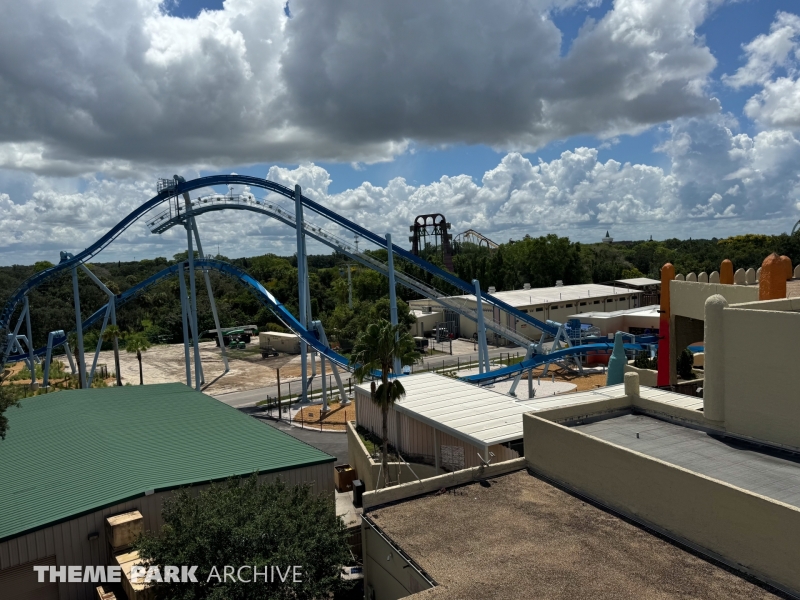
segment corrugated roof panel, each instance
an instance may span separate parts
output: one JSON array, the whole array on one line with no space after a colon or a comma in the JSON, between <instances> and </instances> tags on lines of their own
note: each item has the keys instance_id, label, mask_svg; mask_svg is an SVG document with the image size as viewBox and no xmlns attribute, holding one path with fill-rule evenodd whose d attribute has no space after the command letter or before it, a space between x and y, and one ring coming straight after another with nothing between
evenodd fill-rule
<instances>
[{"instance_id":1,"label":"corrugated roof panel","mask_svg":"<svg viewBox=\"0 0 800 600\"><path fill-rule=\"evenodd\" d=\"M396 403L396 409L400 412L447 432L477 446L494 444L518 439L523 436L522 414L563 406L592 402L624 395L624 385L616 385L592 391L522 400L518 400L485 387L480 387L434 373L423 373L402 378L407 395ZM368 387L362 386L363 390L369 394Z\"/></svg>"},{"instance_id":2,"label":"corrugated roof panel","mask_svg":"<svg viewBox=\"0 0 800 600\"><path fill-rule=\"evenodd\" d=\"M243 414L237 410L182 384L161 384L67 391L30 398L6 412L10 425L6 440L0 443L0 539L140 495L147 491L167 489L256 472L278 471L335 461L334 457Z\"/></svg>"}]
</instances>

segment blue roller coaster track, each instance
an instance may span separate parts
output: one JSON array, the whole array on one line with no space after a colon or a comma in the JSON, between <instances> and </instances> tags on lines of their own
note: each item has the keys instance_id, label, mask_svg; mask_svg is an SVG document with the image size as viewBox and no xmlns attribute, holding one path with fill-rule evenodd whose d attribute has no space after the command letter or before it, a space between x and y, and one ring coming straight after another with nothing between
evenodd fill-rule
<instances>
[{"instance_id":1,"label":"blue roller coaster track","mask_svg":"<svg viewBox=\"0 0 800 600\"><path fill-rule=\"evenodd\" d=\"M207 268L217 271L245 285L253 293L260 303L269 309L285 325L321 354L333 362L345 368L349 368L349 360L321 343L317 334L304 328L290 311L256 280L244 271L226 262L212 259L197 259L194 266L200 269ZM169 277L177 275L181 270L188 268L188 263L182 262L168 267L127 290L115 298L115 306L119 307L133 300L148 289ZM107 308L106 304L83 321L82 328L86 330L101 320ZM9 355L8 362L22 361L28 358L27 354ZM54 338L52 346L56 346L66 341L66 335ZM35 356L43 356L47 350L46 346L34 350Z\"/></svg>"},{"instance_id":2,"label":"blue roller coaster track","mask_svg":"<svg viewBox=\"0 0 800 600\"><path fill-rule=\"evenodd\" d=\"M613 350L613 343L593 343L575 346L553 351L546 354L537 354L516 364L480 374L462 377L467 382L478 384L485 384L512 378L525 371L569 357L580 356L593 352ZM623 344L626 351L641 351L646 349L646 345L638 344Z\"/></svg>"},{"instance_id":3,"label":"blue roller coaster track","mask_svg":"<svg viewBox=\"0 0 800 600\"><path fill-rule=\"evenodd\" d=\"M106 247L141 217L156 207L172 198L194 190L226 185L242 185L266 190L294 200L294 191L283 185L262 178L240 175L215 175L178 183L174 186L164 190L135 209L96 242L82 251L52 267L34 275L23 283L11 296L0 314L0 330L8 329L11 318L16 308L30 290L60 274L90 259ZM384 249L388 246L385 239L302 195L302 204L307 208ZM440 279L469 294L474 294L475 290L473 285L393 244L394 253ZM557 335L557 328L539 320L491 295L481 290L482 300L501 309L519 320L551 335Z\"/></svg>"},{"instance_id":4,"label":"blue roller coaster track","mask_svg":"<svg viewBox=\"0 0 800 600\"><path fill-rule=\"evenodd\" d=\"M83 265L105 248L139 219L157 207L175 198L175 206L149 223L153 231L160 232L180 223L186 224L187 217L210 210L224 208L239 208L256 209L297 229L297 221L286 211L249 207L224 206L191 208L188 193L195 190L220 186L242 185L265 190L296 202L296 191L266 179L242 175L217 175L185 181L177 177L161 189L158 194L135 209L92 245L73 256L65 254L59 264L33 275L14 291L0 313L0 333L10 332L12 318L17 308L31 290L61 274ZM347 359L320 341L318 332L306 327L257 281L240 269L221 261L206 259L195 259L195 268L216 270L241 282L290 329L312 348L335 364L350 369ZM547 354L540 353L530 356L516 365L464 378L472 383L484 383L512 377L536 366L569 357L585 355L588 351L607 350L611 345L600 343L555 350ZM390 249L386 239L343 217L305 196L299 195L302 206L382 249ZM391 252L433 276L470 295L476 294L475 286L391 243ZM549 322L543 322L508 304L493 295L480 290L480 300L512 316L517 321L531 326L549 336L559 336L559 328ZM386 274L386 266L370 257L357 253L319 228L308 225L304 219L303 226L304 233L359 260L367 266ZM167 277L178 274L187 264L183 263L170 266L114 298L114 309L132 300L146 289ZM398 271L399 282L447 306L442 294ZM491 321L484 326L519 343L526 344L529 340ZM82 323L82 330L100 321L107 308L106 304ZM9 361L22 360L30 357L30 353L7 356ZM182 195L186 200L188 208L182 208L177 200ZM0 343L7 345L13 336L2 335ZM627 343L626 350L642 349L641 345ZM51 347L63 343L66 335L52 341ZM47 348L39 348L32 353L40 357ZM473 319L476 312L460 311ZM0 348L0 354L7 354L8 348Z\"/></svg>"}]
</instances>

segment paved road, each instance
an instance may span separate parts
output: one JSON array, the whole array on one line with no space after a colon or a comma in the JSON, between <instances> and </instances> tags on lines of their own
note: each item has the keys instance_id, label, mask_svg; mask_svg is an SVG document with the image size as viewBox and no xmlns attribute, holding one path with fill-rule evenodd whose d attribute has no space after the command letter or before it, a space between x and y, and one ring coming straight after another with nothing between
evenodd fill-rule
<instances>
[{"instance_id":1,"label":"paved road","mask_svg":"<svg viewBox=\"0 0 800 600\"><path fill-rule=\"evenodd\" d=\"M266 399L268 395L273 397L277 396L277 386L268 386L251 390L216 395L210 394L219 400L231 406L238 408L253 406L258 402ZM438 368L442 366L454 366L468 359L476 360L478 354L464 355L443 355L440 354L423 358L423 365ZM490 358L497 358L503 355L518 352L522 355L525 349L509 347L510 348L497 348L489 350ZM349 387L350 378L348 373L342 373L342 379L345 387ZM289 389L288 383L283 382L281 386L281 393L285 395ZM292 391L299 390L299 380L292 382ZM313 383L314 390L318 389L319 383L318 376Z\"/></svg>"},{"instance_id":2,"label":"paved road","mask_svg":"<svg viewBox=\"0 0 800 600\"><path fill-rule=\"evenodd\" d=\"M289 425L283 422L278 422L270 419L260 418L259 420L304 442L337 458L336 464L345 463L348 461L347 442L347 435L343 432L323 432L297 428Z\"/></svg>"}]
</instances>

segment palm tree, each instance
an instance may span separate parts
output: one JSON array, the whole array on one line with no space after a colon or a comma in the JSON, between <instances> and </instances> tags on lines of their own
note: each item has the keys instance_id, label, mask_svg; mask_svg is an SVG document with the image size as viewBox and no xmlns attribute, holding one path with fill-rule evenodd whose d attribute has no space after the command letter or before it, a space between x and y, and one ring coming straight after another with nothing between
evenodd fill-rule
<instances>
[{"instance_id":1,"label":"palm tree","mask_svg":"<svg viewBox=\"0 0 800 600\"><path fill-rule=\"evenodd\" d=\"M108 325L103 333L103 341L112 341L113 345L116 377L116 385L121 387L121 378L119 356L119 351L118 340L122 337L120 328L116 325Z\"/></svg>"},{"instance_id":2,"label":"palm tree","mask_svg":"<svg viewBox=\"0 0 800 600\"><path fill-rule=\"evenodd\" d=\"M405 331L402 325L394 325L382 318L376 323L371 324L360 333L353 347L352 360L357 366L353 374L359 383L374 372L379 369L381 374L381 382L379 386L372 385L371 399L382 411L382 459L383 487L387 487L388 437L388 427L387 423L389 407L406 394L400 378L390 378L390 373L394 370L395 359L399 359L401 367L413 364L421 355L416 351L413 338Z\"/></svg>"},{"instance_id":3,"label":"palm tree","mask_svg":"<svg viewBox=\"0 0 800 600\"><path fill-rule=\"evenodd\" d=\"M150 342L142 332L126 334L125 341L126 345L125 350L130 353L135 353L139 364L140 385L143 385L142 360L142 352L147 351L150 347Z\"/></svg>"}]
</instances>

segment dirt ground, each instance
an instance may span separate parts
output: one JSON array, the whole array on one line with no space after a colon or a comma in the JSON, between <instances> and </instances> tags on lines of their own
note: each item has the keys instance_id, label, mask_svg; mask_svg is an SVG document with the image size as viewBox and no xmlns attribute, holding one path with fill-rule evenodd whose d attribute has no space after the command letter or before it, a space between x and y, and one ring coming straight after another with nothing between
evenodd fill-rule
<instances>
[{"instance_id":1,"label":"dirt ground","mask_svg":"<svg viewBox=\"0 0 800 600\"><path fill-rule=\"evenodd\" d=\"M295 414L292 420L295 423L303 423L306 427L313 428L320 428L320 418L322 422L322 429L327 430L344 431L346 421L355 419L355 400L348 405L343 407L337 402L329 404L330 411L327 413L321 413L321 405L317 405L305 407Z\"/></svg>"},{"instance_id":2,"label":"dirt ground","mask_svg":"<svg viewBox=\"0 0 800 600\"><path fill-rule=\"evenodd\" d=\"M258 345L253 343L243 350L228 350L229 372L225 374L220 351L213 340L199 343L202 364L206 383L202 389L208 393L217 394L247 390L274 385L277 381L277 369L280 369L281 383L300 379L300 356L281 356L262 359ZM183 344L155 345L142 355L142 366L144 382L148 384L152 383L185 382L186 376ZM120 355L120 365L123 385L128 382L135 384L139 383L138 363L135 355L122 351ZM98 363L106 363L110 374L114 369L114 360L113 351L101 352ZM194 356L190 348L190 359Z\"/></svg>"},{"instance_id":3,"label":"dirt ground","mask_svg":"<svg viewBox=\"0 0 800 600\"><path fill-rule=\"evenodd\" d=\"M202 389L208 393L217 394L249 390L275 385L277 381L277 369L280 369L281 383L300 380L300 357L284 355L262 359L258 344L252 344L243 350L228 350L229 372L224 373L220 350L213 341L200 342L200 352L206 383ZM142 355L142 366L144 383L185 382L186 375L183 344L154 345ZM577 391L590 390L605 385L605 374L597 374L581 377L556 368L548 371L548 378L555 372L556 381L564 381L577 385ZM120 353L122 383L139 384L138 363L135 354L126 353L123 349ZM105 364L110 377L114 372L114 357L112 351L102 351L98 359L98 364ZM24 367L24 363L20 362L9 366L13 374ZM466 344L457 350L469 350ZM87 352L87 361L92 361L91 354ZM109 377L107 382L113 386L113 378ZM541 373L541 367L534 374ZM194 354L190 348L190 358ZM26 382L16 380L17 384ZM330 421L332 414L325 420Z\"/></svg>"},{"instance_id":4,"label":"dirt ground","mask_svg":"<svg viewBox=\"0 0 800 600\"><path fill-rule=\"evenodd\" d=\"M562 381L572 383L578 387L574 392L579 392L593 390L599 387L604 387L606 384L606 373L591 374L582 376L568 372L560 368L551 368L548 370L547 379L555 374L555 381ZM544 371L544 366L533 370L533 376L537 377Z\"/></svg>"}]
</instances>

